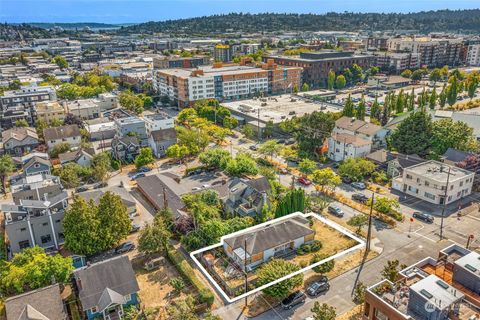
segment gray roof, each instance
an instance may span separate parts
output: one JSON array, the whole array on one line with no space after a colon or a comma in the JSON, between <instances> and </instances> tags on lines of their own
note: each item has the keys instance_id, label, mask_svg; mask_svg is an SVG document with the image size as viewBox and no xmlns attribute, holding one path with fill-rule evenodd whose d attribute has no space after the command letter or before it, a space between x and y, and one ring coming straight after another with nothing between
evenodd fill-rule
<instances>
[{"instance_id":1,"label":"gray roof","mask_svg":"<svg viewBox=\"0 0 480 320\"><path fill-rule=\"evenodd\" d=\"M58 157L60 161L60 163L70 162L75 161L83 155L87 155L88 157L92 157L94 153L93 149L91 148L85 149L81 148L75 151L67 152L59 154Z\"/></svg>"},{"instance_id":2,"label":"gray roof","mask_svg":"<svg viewBox=\"0 0 480 320\"><path fill-rule=\"evenodd\" d=\"M224 240L233 250L244 247L245 240L247 240L247 252L249 255L253 255L289 242L294 240L314 233L314 231L309 228L309 222L307 219L300 217L296 217L281 221L264 227L260 227L256 230L230 238Z\"/></svg>"},{"instance_id":3,"label":"gray roof","mask_svg":"<svg viewBox=\"0 0 480 320\"><path fill-rule=\"evenodd\" d=\"M429 276L421 280L410 286L410 290L415 292L428 301L438 309L441 310L447 309L454 303L463 299L464 296L462 292L458 290L447 284L438 277L434 275L429 275Z\"/></svg>"},{"instance_id":4,"label":"gray roof","mask_svg":"<svg viewBox=\"0 0 480 320\"><path fill-rule=\"evenodd\" d=\"M476 275L478 280L476 281L480 281L480 254L476 252L473 251L468 254L460 258L455 261L455 264L460 266L467 270Z\"/></svg>"},{"instance_id":5,"label":"gray roof","mask_svg":"<svg viewBox=\"0 0 480 320\"><path fill-rule=\"evenodd\" d=\"M80 136L80 131L78 126L76 125L67 125L63 126L49 128L45 128L43 132L44 132L44 137L45 141L52 140L57 140L57 139L73 137Z\"/></svg>"},{"instance_id":6,"label":"gray roof","mask_svg":"<svg viewBox=\"0 0 480 320\"><path fill-rule=\"evenodd\" d=\"M52 320L60 320L67 319L67 315L64 308L60 293L60 288L58 284L57 284L39 289L15 296L7 299L5 303L6 311L6 316L8 320L45 320L43 319Z\"/></svg>"},{"instance_id":7,"label":"gray roof","mask_svg":"<svg viewBox=\"0 0 480 320\"><path fill-rule=\"evenodd\" d=\"M154 141L161 141L176 140L176 130L173 128L167 128L169 129L165 129L153 131L152 130L151 134Z\"/></svg>"},{"instance_id":8,"label":"gray roof","mask_svg":"<svg viewBox=\"0 0 480 320\"><path fill-rule=\"evenodd\" d=\"M124 296L117 292L109 288L105 288L100 298L98 305L98 309L100 310L104 310L108 307L113 304L116 304L123 305L125 302Z\"/></svg>"},{"instance_id":9,"label":"gray roof","mask_svg":"<svg viewBox=\"0 0 480 320\"><path fill-rule=\"evenodd\" d=\"M467 157L471 156L473 153L468 152L459 150L452 148L448 148L446 152L444 154L442 158L445 160L447 160L455 163L464 161Z\"/></svg>"},{"instance_id":10,"label":"gray roof","mask_svg":"<svg viewBox=\"0 0 480 320\"><path fill-rule=\"evenodd\" d=\"M97 204L102 196L107 192L111 192L116 195L119 195L122 199L123 204L128 208L137 205L134 199L126 189L124 188L116 186L108 187L100 190L100 189L89 191L79 193L77 194L87 201L92 200Z\"/></svg>"},{"instance_id":11,"label":"gray roof","mask_svg":"<svg viewBox=\"0 0 480 320\"><path fill-rule=\"evenodd\" d=\"M93 307L100 307L108 298L102 297L107 288L123 296L139 292L139 287L131 264L127 256L119 256L111 259L106 260L75 270L73 274L78 286L79 294L79 298L82 304L83 310L87 310ZM116 299L116 294L109 297Z\"/></svg>"},{"instance_id":12,"label":"gray roof","mask_svg":"<svg viewBox=\"0 0 480 320\"><path fill-rule=\"evenodd\" d=\"M35 163L38 163L43 164L49 167L51 167L51 164L49 160L47 159L42 158L37 156L33 156L24 166L24 169L26 169Z\"/></svg>"}]
</instances>

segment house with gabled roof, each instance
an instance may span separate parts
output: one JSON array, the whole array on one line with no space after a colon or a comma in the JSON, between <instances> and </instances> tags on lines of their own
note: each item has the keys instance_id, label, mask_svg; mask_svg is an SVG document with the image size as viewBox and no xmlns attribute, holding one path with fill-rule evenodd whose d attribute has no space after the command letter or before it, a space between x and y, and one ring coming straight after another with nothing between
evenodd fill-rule
<instances>
[{"instance_id":1,"label":"house with gabled roof","mask_svg":"<svg viewBox=\"0 0 480 320\"><path fill-rule=\"evenodd\" d=\"M15 127L10 129L9 129L2 132L2 140L3 146L5 153L16 156L21 156L35 149L39 144L39 139L35 129L28 127Z\"/></svg>"},{"instance_id":2,"label":"house with gabled roof","mask_svg":"<svg viewBox=\"0 0 480 320\"><path fill-rule=\"evenodd\" d=\"M87 319L107 319L111 320L118 319L122 319L124 312L124 308L130 305L137 305L139 302L138 297L139 287L130 261L127 256L118 256L113 258L92 264L76 270L73 272L74 282L78 296Z\"/></svg>"},{"instance_id":3,"label":"house with gabled roof","mask_svg":"<svg viewBox=\"0 0 480 320\"><path fill-rule=\"evenodd\" d=\"M224 239L223 247L226 254L231 259L242 269L251 270L268 261L273 258L282 257L293 252L303 244L314 241L315 231L310 228L309 220L302 217L293 217L288 219L276 222L272 222L272 224L260 227L250 232L230 237Z\"/></svg>"},{"instance_id":4,"label":"house with gabled roof","mask_svg":"<svg viewBox=\"0 0 480 320\"><path fill-rule=\"evenodd\" d=\"M271 191L271 187L268 179L263 176L255 179L234 178L229 184L229 193L224 202L225 208L227 212L231 212L243 216L254 216L260 212L265 205L269 206L268 195Z\"/></svg>"},{"instance_id":5,"label":"house with gabled roof","mask_svg":"<svg viewBox=\"0 0 480 320\"><path fill-rule=\"evenodd\" d=\"M49 160L41 157L35 156L34 155L23 167L23 171L24 169L25 176L30 176L40 174L46 175L50 175L51 173L51 164Z\"/></svg>"},{"instance_id":6,"label":"house with gabled roof","mask_svg":"<svg viewBox=\"0 0 480 320\"><path fill-rule=\"evenodd\" d=\"M63 142L69 143L73 147L81 145L81 135L79 127L76 125L66 125L62 126L49 128L45 128L43 131L45 142L50 150L52 148L56 145Z\"/></svg>"},{"instance_id":7,"label":"house with gabled roof","mask_svg":"<svg viewBox=\"0 0 480 320\"><path fill-rule=\"evenodd\" d=\"M59 284L55 284L50 286L41 288L36 290L24 293L7 299L5 303L6 316L7 320L66 320L68 317L61 297L61 293Z\"/></svg>"}]
</instances>

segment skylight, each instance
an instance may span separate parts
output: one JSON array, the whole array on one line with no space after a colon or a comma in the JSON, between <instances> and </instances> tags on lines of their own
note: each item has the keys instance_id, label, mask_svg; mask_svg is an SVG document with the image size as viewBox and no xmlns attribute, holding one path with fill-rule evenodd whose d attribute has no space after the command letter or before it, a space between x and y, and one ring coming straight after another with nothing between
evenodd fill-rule
<instances>
[{"instance_id":1,"label":"skylight","mask_svg":"<svg viewBox=\"0 0 480 320\"><path fill-rule=\"evenodd\" d=\"M433 298L433 295L426 290L424 289L423 288L420 292L422 295L429 299Z\"/></svg>"}]
</instances>

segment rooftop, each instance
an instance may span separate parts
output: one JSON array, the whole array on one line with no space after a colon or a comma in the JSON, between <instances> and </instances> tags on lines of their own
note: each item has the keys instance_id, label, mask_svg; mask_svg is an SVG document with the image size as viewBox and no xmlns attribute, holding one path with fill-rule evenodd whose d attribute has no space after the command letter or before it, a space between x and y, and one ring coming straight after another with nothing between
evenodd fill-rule
<instances>
[{"instance_id":1,"label":"rooftop","mask_svg":"<svg viewBox=\"0 0 480 320\"><path fill-rule=\"evenodd\" d=\"M422 177L431 179L442 183L447 181L449 168L450 170L450 175L449 180L450 182L467 177L467 176L474 175L474 173L457 167L448 165L437 161L433 160L421 163L409 167L405 169L409 172L422 176Z\"/></svg>"},{"instance_id":2,"label":"rooftop","mask_svg":"<svg viewBox=\"0 0 480 320\"><path fill-rule=\"evenodd\" d=\"M430 275L425 278L410 286L410 290L415 292L423 296L430 304L434 305L437 309L442 310L446 309L454 303L462 299L464 296L462 293L439 278L435 275Z\"/></svg>"},{"instance_id":3,"label":"rooftop","mask_svg":"<svg viewBox=\"0 0 480 320\"><path fill-rule=\"evenodd\" d=\"M480 282L480 254L476 252L473 251L468 254L460 258L455 261L455 264L460 266L472 273L476 275Z\"/></svg>"}]
</instances>

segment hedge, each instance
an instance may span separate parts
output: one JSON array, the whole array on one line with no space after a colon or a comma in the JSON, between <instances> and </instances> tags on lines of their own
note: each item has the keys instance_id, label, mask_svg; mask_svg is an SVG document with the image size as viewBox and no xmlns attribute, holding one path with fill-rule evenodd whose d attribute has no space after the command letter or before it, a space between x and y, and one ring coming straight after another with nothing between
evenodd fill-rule
<instances>
[{"instance_id":1,"label":"hedge","mask_svg":"<svg viewBox=\"0 0 480 320\"><path fill-rule=\"evenodd\" d=\"M167 256L172 263L177 269L182 276L186 279L196 288L199 293L200 302L205 303L209 306L213 305L214 300L214 296L212 291L207 287L196 277L193 269L190 265L186 260L183 255L178 253L171 246L167 251Z\"/></svg>"}]
</instances>

